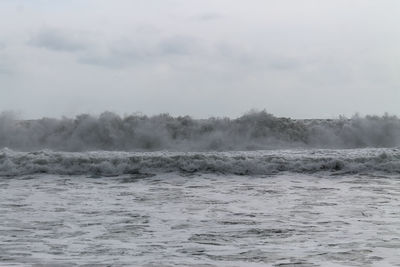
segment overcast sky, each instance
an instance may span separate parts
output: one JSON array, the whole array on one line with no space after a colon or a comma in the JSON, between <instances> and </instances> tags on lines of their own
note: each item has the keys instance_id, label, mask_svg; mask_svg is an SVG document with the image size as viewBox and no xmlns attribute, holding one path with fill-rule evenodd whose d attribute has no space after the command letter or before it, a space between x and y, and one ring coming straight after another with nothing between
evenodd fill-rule
<instances>
[{"instance_id":1,"label":"overcast sky","mask_svg":"<svg viewBox=\"0 0 400 267\"><path fill-rule=\"evenodd\" d=\"M392 113L400 116L400 0L251 0L247 1L213 0L0 0L0 110L12 110L21 112L25 118L72 116L81 113L97 114L107 110L123 114L141 112L150 115L167 112L173 115L191 115L195 117L224 116L236 117L251 109L264 109L276 115L297 118L325 118L339 115Z\"/></svg>"}]
</instances>

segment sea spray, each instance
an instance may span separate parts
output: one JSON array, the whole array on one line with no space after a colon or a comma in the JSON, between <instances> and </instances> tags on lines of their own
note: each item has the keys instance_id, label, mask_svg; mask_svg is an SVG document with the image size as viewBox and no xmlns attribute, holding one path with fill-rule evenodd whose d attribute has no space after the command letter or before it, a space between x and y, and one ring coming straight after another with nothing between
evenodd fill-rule
<instances>
[{"instance_id":1,"label":"sea spray","mask_svg":"<svg viewBox=\"0 0 400 267\"><path fill-rule=\"evenodd\" d=\"M181 117L175 117L165 114L150 117L141 115L133 115L122 117L110 112L106 112L98 116L83 114L74 118L27 120L19 120L11 114L3 112L0 116L0 146L22 151L49 149L60 151L91 151L98 150L121 151L157 151L161 150L178 151L213 151L277 149L288 148L352 148L375 147L395 147L400 145L400 119L395 116L354 116L350 119L342 117L332 120L297 120L286 118L278 118L265 111L248 113L236 119L223 118L193 119L189 116Z\"/></svg>"}]
</instances>

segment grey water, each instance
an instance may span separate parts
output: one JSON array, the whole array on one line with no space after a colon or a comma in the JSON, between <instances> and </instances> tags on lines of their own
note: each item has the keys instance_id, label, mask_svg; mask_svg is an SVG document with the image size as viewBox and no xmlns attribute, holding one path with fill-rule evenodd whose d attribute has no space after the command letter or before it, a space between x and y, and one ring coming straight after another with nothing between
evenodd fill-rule
<instances>
[{"instance_id":1,"label":"grey water","mask_svg":"<svg viewBox=\"0 0 400 267\"><path fill-rule=\"evenodd\" d=\"M46 151L36 152L18 152L3 150L0 156L0 266L80 266L84 265L131 266L400 266L400 190L399 153L397 149L354 149L350 150L301 150L207 153L145 153L109 152L71 153ZM128 163L136 166L133 170L127 167Z\"/></svg>"}]
</instances>

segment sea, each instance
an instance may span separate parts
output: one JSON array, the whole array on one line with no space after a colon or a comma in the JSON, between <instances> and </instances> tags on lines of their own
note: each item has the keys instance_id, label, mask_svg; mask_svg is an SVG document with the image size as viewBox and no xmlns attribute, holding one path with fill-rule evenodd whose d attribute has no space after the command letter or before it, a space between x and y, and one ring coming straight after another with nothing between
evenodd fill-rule
<instances>
[{"instance_id":1,"label":"sea","mask_svg":"<svg viewBox=\"0 0 400 267\"><path fill-rule=\"evenodd\" d=\"M0 150L0 266L259 266L400 266L400 148L326 149L289 149L212 152L119 152L115 151L61 152L54 150L41 150L22 152L5 148Z\"/></svg>"}]
</instances>

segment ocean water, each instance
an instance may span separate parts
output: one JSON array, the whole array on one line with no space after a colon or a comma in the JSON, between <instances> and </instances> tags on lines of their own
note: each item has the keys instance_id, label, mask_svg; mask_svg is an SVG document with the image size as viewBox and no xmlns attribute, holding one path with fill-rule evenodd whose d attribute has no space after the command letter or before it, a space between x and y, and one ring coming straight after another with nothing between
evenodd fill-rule
<instances>
[{"instance_id":1,"label":"ocean water","mask_svg":"<svg viewBox=\"0 0 400 267\"><path fill-rule=\"evenodd\" d=\"M0 266L73 266L77 265L108 266L400 266L400 149L394 148L375 149L349 149L343 150L311 149L275 150L244 152L142 152L55 152L48 150L32 152L18 152L8 149L0 150Z\"/></svg>"}]
</instances>

